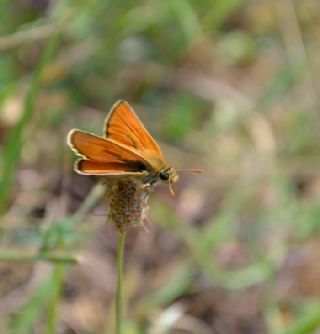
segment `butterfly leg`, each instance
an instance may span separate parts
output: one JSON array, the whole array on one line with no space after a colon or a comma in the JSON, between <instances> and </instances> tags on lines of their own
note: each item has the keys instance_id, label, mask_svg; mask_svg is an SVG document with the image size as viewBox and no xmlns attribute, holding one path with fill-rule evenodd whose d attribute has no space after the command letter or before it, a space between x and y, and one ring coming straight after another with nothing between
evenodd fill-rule
<instances>
[{"instance_id":1,"label":"butterfly leg","mask_svg":"<svg viewBox=\"0 0 320 334\"><path fill-rule=\"evenodd\" d=\"M151 184L149 183L145 183L147 184L143 184L142 189L144 190L148 190L146 191L151 190Z\"/></svg>"},{"instance_id":2,"label":"butterfly leg","mask_svg":"<svg viewBox=\"0 0 320 334\"><path fill-rule=\"evenodd\" d=\"M148 177L144 178L143 182L143 186L141 186L145 189L149 189L154 188L152 187L156 184L157 180L157 177L156 177L152 175L150 176L146 176Z\"/></svg>"}]
</instances>

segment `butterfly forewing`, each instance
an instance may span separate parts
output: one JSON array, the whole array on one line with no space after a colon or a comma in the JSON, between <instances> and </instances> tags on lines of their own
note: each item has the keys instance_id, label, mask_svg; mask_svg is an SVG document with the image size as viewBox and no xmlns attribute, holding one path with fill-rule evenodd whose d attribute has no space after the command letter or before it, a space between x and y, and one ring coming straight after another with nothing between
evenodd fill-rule
<instances>
[{"instance_id":1,"label":"butterfly forewing","mask_svg":"<svg viewBox=\"0 0 320 334\"><path fill-rule=\"evenodd\" d=\"M109 174L140 173L148 169L149 163L135 150L115 142L111 139L104 138L79 130L72 130L69 134L68 139L68 143L75 152L83 158L83 160L79 160L76 164L76 170L81 173L88 174L98 174L105 175Z\"/></svg>"},{"instance_id":2,"label":"butterfly forewing","mask_svg":"<svg viewBox=\"0 0 320 334\"><path fill-rule=\"evenodd\" d=\"M145 152L145 155L152 155L156 156L160 159L164 159L161 150L155 141L145 128L131 107L126 101L119 100L112 108L106 120L105 125L104 134L106 137L133 148L141 152Z\"/></svg>"}]
</instances>

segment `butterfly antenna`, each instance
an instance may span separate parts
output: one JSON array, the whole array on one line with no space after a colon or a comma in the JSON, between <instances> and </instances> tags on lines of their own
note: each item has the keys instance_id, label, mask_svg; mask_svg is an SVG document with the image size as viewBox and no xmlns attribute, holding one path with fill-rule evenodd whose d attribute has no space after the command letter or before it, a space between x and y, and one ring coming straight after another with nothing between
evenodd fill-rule
<instances>
[{"instance_id":1,"label":"butterfly antenna","mask_svg":"<svg viewBox=\"0 0 320 334\"><path fill-rule=\"evenodd\" d=\"M204 171L201 169L176 169L177 172L188 172L197 173L201 173Z\"/></svg>"},{"instance_id":2,"label":"butterfly antenna","mask_svg":"<svg viewBox=\"0 0 320 334\"><path fill-rule=\"evenodd\" d=\"M173 197L175 197L175 193L172 187L172 185L170 182L169 185L170 193L171 193Z\"/></svg>"}]
</instances>

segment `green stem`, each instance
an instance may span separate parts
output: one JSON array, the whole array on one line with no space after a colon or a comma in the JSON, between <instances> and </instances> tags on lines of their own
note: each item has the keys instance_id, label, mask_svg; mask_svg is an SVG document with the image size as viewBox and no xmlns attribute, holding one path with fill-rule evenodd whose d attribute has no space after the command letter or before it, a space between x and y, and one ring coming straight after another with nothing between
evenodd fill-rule
<instances>
[{"instance_id":1,"label":"green stem","mask_svg":"<svg viewBox=\"0 0 320 334\"><path fill-rule=\"evenodd\" d=\"M79 260L76 256L65 253L39 253L29 252L22 250L13 251L11 250L0 250L0 262L26 262L30 261L30 262L39 260L63 264L78 264Z\"/></svg>"},{"instance_id":2,"label":"green stem","mask_svg":"<svg viewBox=\"0 0 320 334\"><path fill-rule=\"evenodd\" d=\"M116 301L116 334L122 334L123 314L123 289L122 291L123 285L123 258L125 242L126 235L125 233L121 233L120 235L119 233L118 244L117 257L116 261L117 271L117 280Z\"/></svg>"},{"instance_id":3,"label":"green stem","mask_svg":"<svg viewBox=\"0 0 320 334\"><path fill-rule=\"evenodd\" d=\"M54 277L53 292L52 300L50 302L48 306L48 312L47 327L46 334L54 334L58 332L57 328L58 324L58 311L59 303L62 291L63 280L63 276L65 271L65 266L59 264L55 266L53 274Z\"/></svg>"}]
</instances>

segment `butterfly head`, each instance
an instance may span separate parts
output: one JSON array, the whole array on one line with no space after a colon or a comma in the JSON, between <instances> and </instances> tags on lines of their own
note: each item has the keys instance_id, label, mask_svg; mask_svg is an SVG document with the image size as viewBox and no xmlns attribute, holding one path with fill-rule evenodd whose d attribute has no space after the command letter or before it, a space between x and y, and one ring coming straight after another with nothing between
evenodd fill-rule
<instances>
[{"instance_id":1,"label":"butterfly head","mask_svg":"<svg viewBox=\"0 0 320 334\"><path fill-rule=\"evenodd\" d=\"M159 177L161 181L171 184L171 183L175 183L178 179L179 177L175 168L171 167L169 169L161 170L159 173Z\"/></svg>"},{"instance_id":2,"label":"butterfly head","mask_svg":"<svg viewBox=\"0 0 320 334\"><path fill-rule=\"evenodd\" d=\"M159 179L163 182L167 183L169 185L170 191L172 195L175 195L173 190L172 188L172 184L176 182L179 178L179 176L177 173L176 169L172 167L169 168L165 169L164 169L159 172Z\"/></svg>"}]
</instances>

